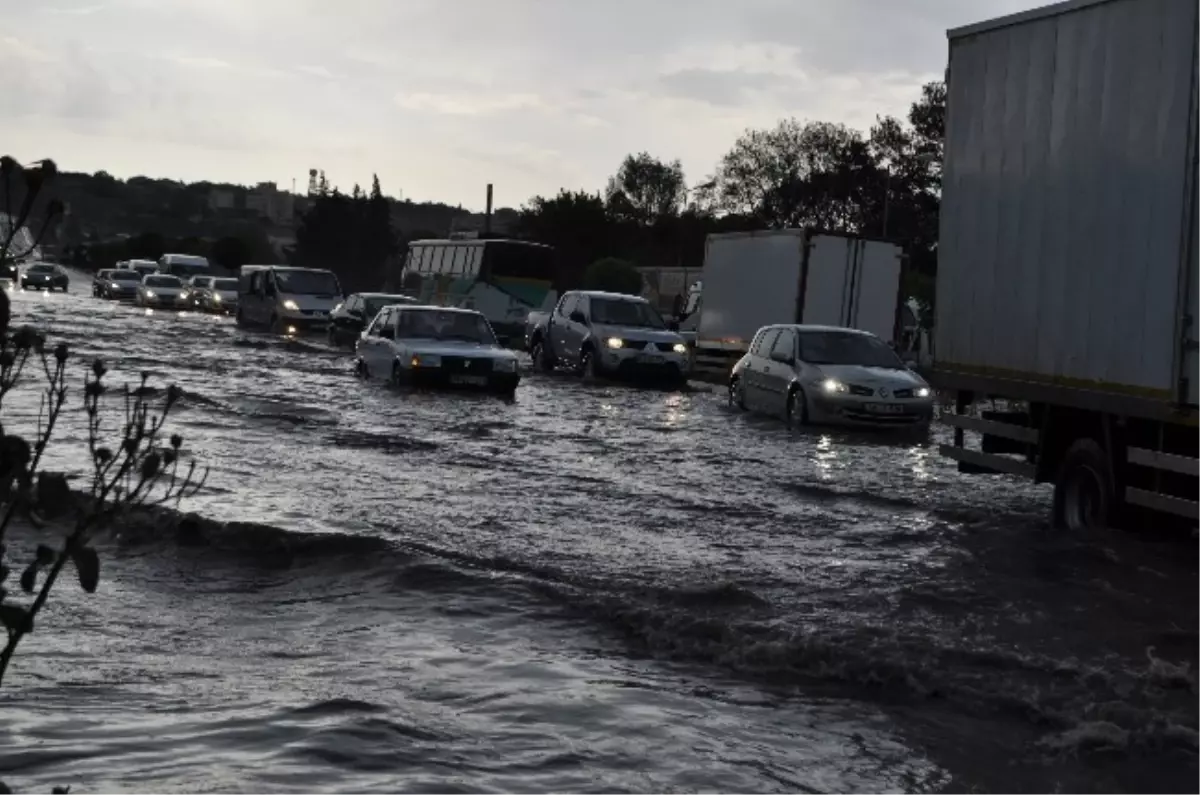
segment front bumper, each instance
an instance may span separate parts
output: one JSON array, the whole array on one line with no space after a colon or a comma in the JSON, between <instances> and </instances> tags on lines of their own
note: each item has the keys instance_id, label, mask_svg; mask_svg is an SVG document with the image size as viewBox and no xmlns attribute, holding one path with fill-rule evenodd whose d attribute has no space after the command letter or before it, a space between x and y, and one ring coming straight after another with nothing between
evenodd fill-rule
<instances>
[{"instance_id":1,"label":"front bumper","mask_svg":"<svg viewBox=\"0 0 1200 795\"><path fill-rule=\"evenodd\" d=\"M632 348L606 348L599 353L599 359L603 370L625 377L638 378L685 378L690 373L691 359L690 355L671 352L648 353Z\"/></svg>"},{"instance_id":2,"label":"front bumper","mask_svg":"<svg viewBox=\"0 0 1200 795\"><path fill-rule=\"evenodd\" d=\"M494 372L476 375L468 374L441 367L426 367L422 368L407 368L403 371L405 383L413 386L422 387L477 390L500 393L510 393L516 389L520 381L520 372Z\"/></svg>"},{"instance_id":3,"label":"front bumper","mask_svg":"<svg viewBox=\"0 0 1200 795\"><path fill-rule=\"evenodd\" d=\"M932 398L913 398L895 399L867 398L851 395L818 393L811 396L809 400L810 420L817 423L837 424L862 427L908 427L931 423L933 417L934 405Z\"/></svg>"},{"instance_id":4,"label":"front bumper","mask_svg":"<svg viewBox=\"0 0 1200 795\"><path fill-rule=\"evenodd\" d=\"M327 329L331 322L328 314L299 314L287 313L278 316L278 325L284 329L293 328L298 332L321 331Z\"/></svg>"},{"instance_id":5,"label":"front bumper","mask_svg":"<svg viewBox=\"0 0 1200 795\"><path fill-rule=\"evenodd\" d=\"M191 306L191 299L177 296L163 296L159 295L151 296L142 295L141 299L143 304L147 306L152 307L175 309L185 309Z\"/></svg>"}]
</instances>

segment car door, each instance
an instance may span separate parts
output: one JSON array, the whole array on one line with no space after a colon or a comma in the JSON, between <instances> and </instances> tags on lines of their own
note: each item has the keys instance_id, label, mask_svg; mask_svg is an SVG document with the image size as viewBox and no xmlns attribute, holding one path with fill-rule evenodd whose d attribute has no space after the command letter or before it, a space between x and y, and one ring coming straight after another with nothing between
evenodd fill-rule
<instances>
[{"instance_id":1,"label":"car door","mask_svg":"<svg viewBox=\"0 0 1200 795\"><path fill-rule=\"evenodd\" d=\"M256 324L262 322L260 317L262 302L262 271L255 271L250 274L247 294L239 298L239 308L244 318L251 323Z\"/></svg>"},{"instance_id":2,"label":"car door","mask_svg":"<svg viewBox=\"0 0 1200 795\"><path fill-rule=\"evenodd\" d=\"M796 350L796 338L794 330L786 328L780 329L769 350L763 349L766 356L763 367L762 380L765 406L764 411L773 415L782 415L786 412L787 390L793 379Z\"/></svg>"},{"instance_id":3,"label":"car door","mask_svg":"<svg viewBox=\"0 0 1200 795\"><path fill-rule=\"evenodd\" d=\"M766 404L763 382L764 370L769 368L770 363L767 356L779 332L778 328L768 327L759 334L758 338L751 347L750 354L750 359L743 373L743 395L747 408L756 411L764 411Z\"/></svg>"},{"instance_id":4,"label":"car door","mask_svg":"<svg viewBox=\"0 0 1200 795\"><path fill-rule=\"evenodd\" d=\"M577 367L581 363L582 344L589 334L590 330L590 299L585 295L578 295L576 302L566 320L566 334L570 360Z\"/></svg>"},{"instance_id":5,"label":"car door","mask_svg":"<svg viewBox=\"0 0 1200 795\"><path fill-rule=\"evenodd\" d=\"M379 313L371 324L363 341L362 349L365 353L362 357L372 375L379 377L386 377L390 375L390 341L384 332L391 320L391 310L384 310Z\"/></svg>"},{"instance_id":6,"label":"car door","mask_svg":"<svg viewBox=\"0 0 1200 795\"><path fill-rule=\"evenodd\" d=\"M577 301L577 294L569 292L565 294L559 302L548 321L548 333L552 351L557 359L566 361L568 356L569 340L569 316Z\"/></svg>"}]
</instances>

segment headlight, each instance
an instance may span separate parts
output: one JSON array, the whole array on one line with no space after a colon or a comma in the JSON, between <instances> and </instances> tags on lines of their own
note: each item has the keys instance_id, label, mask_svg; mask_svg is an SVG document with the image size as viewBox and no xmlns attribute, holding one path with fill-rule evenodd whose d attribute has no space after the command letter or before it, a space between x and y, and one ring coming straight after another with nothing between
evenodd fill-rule
<instances>
[{"instance_id":1,"label":"headlight","mask_svg":"<svg viewBox=\"0 0 1200 795\"><path fill-rule=\"evenodd\" d=\"M930 396L931 390L927 387L920 387L914 390L914 395L919 398L925 398Z\"/></svg>"},{"instance_id":2,"label":"headlight","mask_svg":"<svg viewBox=\"0 0 1200 795\"><path fill-rule=\"evenodd\" d=\"M822 386L823 390L828 393L844 393L848 391L847 386L838 380L831 378L823 380Z\"/></svg>"},{"instance_id":3,"label":"headlight","mask_svg":"<svg viewBox=\"0 0 1200 795\"><path fill-rule=\"evenodd\" d=\"M283 302L282 306L285 310L294 311L299 311L299 306L294 300L288 299Z\"/></svg>"},{"instance_id":4,"label":"headlight","mask_svg":"<svg viewBox=\"0 0 1200 795\"><path fill-rule=\"evenodd\" d=\"M517 363L515 359L509 359L506 358L494 360L493 365L494 370L500 372L514 372L517 368Z\"/></svg>"},{"instance_id":5,"label":"headlight","mask_svg":"<svg viewBox=\"0 0 1200 795\"><path fill-rule=\"evenodd\" d=\"M672 348L673 352L677 354L686 354L688 351L686 344L680 343L676 343Z\"/></svg>"},{"instance_id":6,"label":"headlight","mask_svg":"<svg viewBox=\"0 0 1200 795\"><path fill-rule=\"evenodd\" d=\"M179 293L179 298L183 298L184 299L188 298L191 294L186 290L184 290Z\"/></svg>"},{"instance_id":7,"label":"headlight","mask_svg":"<svg viewBox=\"0 0 1200 795\"><path fill-rule=\"evenodd\" d=\"M120 287L119 283L115 282L111 282L110 285L111 288L118 288Z\"/></svg>"},{"instance_id":8,"label":"headlight","mask_svg":"<svg viewBox=\"0 0 1200 795\"><path fill-rule=\"evenodd\" d=\"M223 300L219 294L214 293L212 296L212 300L219 303Z\"/></svg>"},{"instance_id":9,"label":"headlight","mask_svg":"<svg viewBox=\"0 0 1200 795\"><path fill-rule=\"evenodd\" d=\"M411 359L410 363L412 367L440 367L441 363L440 356L429 354L414 354Z\"/></svg>"},{"instance_id":10,"label":"headlight","mask_svg":"<svg viewBox=\"0 0 1200 795\"><path fill-rule=\"evenodd\" d=\"M613 337L606 340L607 345L609 348L618 349L623 347L624 343L622 339Z\"/></svg>"},{"instance_id":11,"label":"headlight","mask_svg":"<svg viewBox=\"0 0 1200 795\"><path fill-rule=\"evenodd\" d=\"M146 290L144 295L148 298L152 298L156 296L155 292L151 290Z\"/></svg>"}]
</instances>

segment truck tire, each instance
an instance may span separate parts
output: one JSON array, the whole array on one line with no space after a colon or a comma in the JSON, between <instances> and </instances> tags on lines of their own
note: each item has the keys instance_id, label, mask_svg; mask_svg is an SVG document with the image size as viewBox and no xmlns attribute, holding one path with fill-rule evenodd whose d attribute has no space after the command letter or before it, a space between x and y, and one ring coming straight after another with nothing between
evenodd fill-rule
<instances>
[{"instance_id":1,"label":"truck tire","mask_svg":"<svg viewBox=\"0 0 1200 795\"><path fill-rule=\"evenodd\" d=\"M533 340L530 351L533 369L538 372L550 372L553 368L553 362L549 352L546 348L543 339L539 336Z\"/></svg>"},{"instance_id":2,"label":"truck tire","mask_svg":"<svg viewBox=\"0 0 1200 795\"><path fill-rule=\"evenodd\" d=\"M1109 528L1115 523L1119 502L1108 456L1097 442L1089 438L1082 438L1073 442L1061 461L1055 481L1053 508L1053 520L1056 528L1078 531L1091 531Z\"/></svg>"},{"instance_id":3,"label":"truck tire","mask_svg":"<svg viewBox=\"0 0 1200 795\"><path fill-rule=\"evenodd\" d=\"M585 381L593 382L602 378L603 374L601 366L593 348L590 344L585 344L581 350L579 368L580 374Z\"/></svg>"}]
</instances>

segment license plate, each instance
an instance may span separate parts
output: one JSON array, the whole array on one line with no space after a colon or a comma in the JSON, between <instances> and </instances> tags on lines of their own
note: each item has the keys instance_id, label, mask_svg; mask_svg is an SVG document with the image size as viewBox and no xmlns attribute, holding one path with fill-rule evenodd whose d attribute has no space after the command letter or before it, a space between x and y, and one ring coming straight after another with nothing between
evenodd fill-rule
<instances>
[{"instance_id":1,"label":"license plate","mask_svg":"<svg viewBox=\"0 0 1200 795\"><path fill-rule=\"evenodd\" d=\"M452 375L448 378L451 384L473 385L485 385L487 382L487 378L483 376L459 375Z\"/></svg>"},{"instance_id":2,"label":"license plate","mask_svg":"<svg viewBox=\"0 0 1200 795\"><path fill-rule=\"evenodd\" d=\"M657 364L661 362L660 357L649 354L641 354L636 357L637 362L645 364Z\"/></svg>"},{"instance_id":3,"label":"license plate","mask_svg":"<svg viewBox=\"0 0 1200 795\"><path fill-rule=\"evenodd\" d=\"M904 406L897 404L871 403L867 403L864 407L867 412L878 414L900 414L904 412Z\"/></svg>"}]
</instances>

